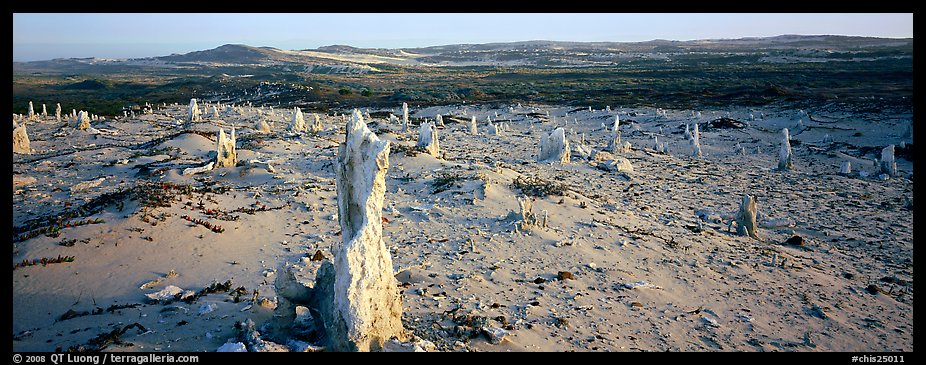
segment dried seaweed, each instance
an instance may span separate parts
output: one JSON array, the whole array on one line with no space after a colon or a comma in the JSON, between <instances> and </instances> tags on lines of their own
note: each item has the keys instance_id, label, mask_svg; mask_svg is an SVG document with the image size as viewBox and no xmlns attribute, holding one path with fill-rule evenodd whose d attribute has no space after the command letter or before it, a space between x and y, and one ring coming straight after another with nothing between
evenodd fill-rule
<instances>
[{"instance_id":1,"label":"dried seaweed","mask_svg":"<svg viewBox=\"0 0 926 365\"><path fill-rule=\"evenodd\" d=\"M538 177L526 176L528 177L517 176L512 183L512 187L518 189L526 195L537 197L556 196L562 196L570 189L564 184L544 180Z\"/></svg>"},{"instance_id":2,"label":"dried seaweed","mask_svg":"<svg viewBox=\"0 0 926 365\"><path fill-rule=\"evenodd\" d=\"M454 188L458 182L464 181L470 178L458 172L440 171L431 183L432 191L435 194Z\"/></svg>"},{"instance_id":3,"label":"dried seaweed","mask_svg":"<svg viewBox=\"0 0 926 365\"><path fill-rule=\"evenodd\" d=\"M123 342L121 336L125 334L130 329L137 328L140 334L149 331L143 326L137 322L123 327L117 327L111 331L106 333L102 333L92 339L90 339L86 345L82 345L72 346L68 348L67 352L98 352L113 344L122 345L132 345L129 343Z\"/></svg>"},{"instance_id":4,"label":"dried seaweed","mask_svg":"<svg viewBox=\"0 0 926 365\"><path fill-rule=\"evenodd\" d=\"M67 262L73 262L75 258L74 256L60 256L60 255L56 258L49 258L47 257L39 259L28 260L24 260L21 262L13 265L13 270L24 267L31 266L39 265L46 266L49 264Z\"/></svg>"}]
</instances>

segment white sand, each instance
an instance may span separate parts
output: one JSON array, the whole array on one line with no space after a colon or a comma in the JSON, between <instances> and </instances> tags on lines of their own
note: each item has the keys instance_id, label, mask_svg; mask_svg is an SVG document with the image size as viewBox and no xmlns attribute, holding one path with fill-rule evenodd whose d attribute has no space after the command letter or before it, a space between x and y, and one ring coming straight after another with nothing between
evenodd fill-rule
<instances>
[{"instance_id":1,"label":"white sand","mask_svg":"<svg viewBox=\"0 0 926 365\"><path fill-rule=\"evenodd\" d=\"M668 110L668 118L654 118L654 108L622 109L622 138L635 148L624 155L633 165L633 174L605 173L574 157L567 165L536 163L540 137L561 126L574 144L584 132L587 146L601 150L606 146L613 115L599 110L564 113L579 108L536 106L536 113L556 115L557 125L526 116L531 108L497 109L469 105L465 117L461 107L410 108L411 116L453 115L440 132L443 161L421 152L411 157L393 147L386 183L384 239L391 252L402 292L405 327L443 350L514 351L913 351L912 210L905 209L906 198L912 198L911 161L897 158L900 176L886 180L838 176L839 166L848 158L856 171L877 172L872 160L855 158L844 144L828 152L820 142L824 134L856 146L897 145L911 114L860 115L817 108L810 115L836 124L802 121L812 129L793 133L794 170L775 171L781 127L793 128L798 118L794 109L732 110L734 118L746 121L750 113L767 115L744 130L701 130L702 160L691 160L682 125L692 122L689 110ZM258 136L253 129L256 113L193 124L193 129L211 132L236 125L240 160L270 160L277 172L242 166L182 177L181 169L204 164L214 157L215 139L187 133L149 148L131 149L117 145L133 145L181 131L167 122L185 113L183 105L133 119L91 123L94 128L118 131L116 135L93 135L51 118L28 124L34 155L14 156L14 181L32 177L37 181L13 186L13 226L78 206L97 196L153 180L201 186L205 180L230 188L225 194L197 194L147 212L147 224L137 201L126 201L121 211L114 205L86 218L102 218L105 223L63 229L59 238L40 236L13 244L13 263L42 257L75 256L74 262L24 267L13 271L13 351L49 351L83 344L100 333L137 322L150 331L128 330L121 338L135 346L111 345L104 351L214 351L234 335L233 323L251 318L269 339L285 344L285 334L271 311L248 301L254 288L260 296L275 297L271 270L299 262L319 249L329 258L332 245L340 241L332 165L345 122L323 115L324 130L317 136L290 137L279 129L289 121L277 112L275 132ZM568 184L570 193L536 199L534 212L549 211L549 228L516 233L508 213L518 211L512 180L523 174ZM227 279L249 291L238 304L226 292L206 295L194 303L145 304L145 295L172 285L192 291ZM449 311L487 317L489 326L504 327L497 318L503 315L510 333L501 344L490 344L486 336L456 336ZM745 193L757 196L761 242L727 232L727 223ZM373 131L397 145L414 146L417 130L376 118ZM204 215L195 207L201 200L205 208L236 209L256 203L284 209L237 214L239 221L221 221ZM432 193L431 184L440 172L458 172L467 178L444 192ZM90 311L115 304L141 304L132 308L55 322L66 311ZM486 136L485 118L496 113L512 129L500 136ZM650 145L661 125L672 155L653 154ZM696 212L707 208L726 218L723 222L704 221L698 234ZM218 234L180 218L183 214L221 225L226 231ZM180 274L143 291L138 287L172 270ZM149 177L136 175L140 163L167 170ZM762 221L790 219L794 227L761 228ZM73 192L69 186L106 177L99 186ZM795 233L806 240L802 248L783 244ZM623 284L642 281L661 288L626 289ZM481 134L469 135L469 120L475 114ZM728 112L704 110L703 123ZM574 273L575 280L556 281L559 270ZM216 304L215 311L199 316L201 304ZM874 283L885 291L874 296L864 289ZM45 159L51 151L67 151L82 150ZM895 277L900 283L882 283L884 277ZM58 245L73 238L73 247ZM748 152L742 157L737 142Z\"/></svg>"}]
</instances>

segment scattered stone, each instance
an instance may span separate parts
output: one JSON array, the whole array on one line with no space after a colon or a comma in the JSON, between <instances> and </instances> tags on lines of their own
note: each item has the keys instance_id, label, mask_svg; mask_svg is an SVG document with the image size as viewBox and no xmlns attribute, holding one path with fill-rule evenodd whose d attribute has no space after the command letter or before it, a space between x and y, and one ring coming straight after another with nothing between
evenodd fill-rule
<instances>
[{"instance_id":1,"label":"scattered stone","mask_svg":"<svg viewBox=\"0 0 926 365\"><path fill-rule=\"evenodd\" d=\"M147 298L153 301L162 301L172 299L179 294L184 293L183 289L173 285L169 285L162 290L154 293L146 294Z\"/></svg>"},{"instance_id":2,"label":"scattered stone","mask_svg":"<svg viewBox=\"0 0 926 365\"><path fill-rule=\"evenodd\" d=\"M272 310L276 309L279 303L277 297L270 298L266 297L260 297L262 298L258 298L257 303L259 306L267 309Z\"/></svg>"},{"instance_id":3,"label":"scattered stone","mask_svg":"<svg viewBox=\"0 0 926 365\"><path fill-rule=\"evenodd\" d=\"M32 184L38 180L36 178L29 176L22 176L14 173L12 180L13 180L13 188L16 189L16 188Z\"/></svg>"},{"instance_id":4,"label":"scattered stone","mask_svg":"<svg viewBox=\"0 0 926 365\"><path fill-rule=\"evenodd\" d=\"M216 162L212 161L207 164L203 166L190 168L187 168L182 171L182 175L188 176L205 172L210 171L214 168L215 163Z\"/></svg>"},{"instance_id":5,"label":"scattered stone","mask_svg":"<svg viewBox=\"0 0 926 365\"><path fill-rule=\"evenodd\" d=\"M212 312L215 311L217 306L213 303L205 303L200 306L198 310L198 315L200 315L201 316Z\"/></svg>"},{"instance_id":6,"label":"scattered stone","mask_svg":"<svg viewBox=\"0 0 926 365\"><path fill-rule=\"evenodd\" d=\"M293 352L322 352L326 349L320 346L315 346L309 343L292 339L287 342L287 347Z\"/></svg>"},{"instance_id":7,"label":"scattered stone","mask_svg":"<svg viewBox=\"0 0 926 365\"><path fill-rule=\"evenodd\" d=\"M503 342L509 334L509 332L501 328L496 327L492 326L493 327L483 327L482 332L488 337L490 344L499 344Z\"/></svg>"},{"instance_id":8,"label":"scattered stone","mask_svg":"<svg viewBox=\"0 0 926 365\"><path fill-rule=\"evenodd\" d=\"M566 271L561 271L557 273L557 280L561 281L566 280L574 280L575 278L574 274L570 272Z\"/></svg>"},{"instance_id":9,"label":"scattered stone","mask_svg":"<svg viewBox=\"0 0 926 365\"><path fill-rule=\"evenodd\" d=\"M627 289L662 289L662 288L653 284L643 281L639 281L637 282L631 282L625 283L624 282L623 287Z\"/></svg>"},{"instance_id":10,"label":"scattered stone","mask_svg":"<svg viewBox=\"0 0 926 365\"><path fill-rule=\"evenodd\" d=\"M215 352L248 352L244 344L240 342L227 342L218 348Z\"/></svg>"}]
</instances>

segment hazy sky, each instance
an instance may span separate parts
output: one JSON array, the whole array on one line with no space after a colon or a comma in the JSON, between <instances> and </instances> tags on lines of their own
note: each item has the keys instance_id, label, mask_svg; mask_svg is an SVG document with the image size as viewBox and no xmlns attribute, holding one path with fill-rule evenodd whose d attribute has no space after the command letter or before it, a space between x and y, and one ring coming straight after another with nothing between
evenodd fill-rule
<instances>
[{"instance_id":1,"label":"hazy sky","mask_svg":"<svg viewBox=\"0 0 926 365\"><path fill-rule=\"evenodd\" d=\"M913 14L625 14L603 13L581 14L516 14L445 14L268 14L79 14L13 13L13 61L46 60L56 58L89 57L126 58L159 56L213 48L224 44L233 43L289 49L304 49L335 44L379 48L418 47L449 44L501 42L533 40L581 41L645 41L655 39L684 40L775 36L785 34L827 34L906 38L913 38Z\"/></svg>"}]
</instances>

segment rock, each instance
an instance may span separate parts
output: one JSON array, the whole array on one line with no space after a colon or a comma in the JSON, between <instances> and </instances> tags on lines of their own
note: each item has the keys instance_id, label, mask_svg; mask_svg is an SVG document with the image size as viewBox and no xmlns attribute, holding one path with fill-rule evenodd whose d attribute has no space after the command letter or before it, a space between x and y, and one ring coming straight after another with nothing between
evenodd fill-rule
<instances>
[{"instance_id":1,"label":"rock","mask_svg":"<svg viewBox=\"0 0 926 365\"><path fill-rule=\"evenodd\" d=\"M308 129L306 125L304 120L304 116L299 107L295 107L292 115L292 119L291 130L294 132L306 132Z\"/></svg>"},{"instance_id":2,"label":"rock","mask_svg":"<svg viewBox=\"0 0 926 365\"><path fill-rule=\"evenodd\" d=\"M870 294L875 295L876 295L882 292L882 291L878 286L874 284L869 284L871 285L867 286L865 290Z\"/></svg>"},{"instance_id":3,"label":"rock","mask_svg":"<svg viewBox=\"0 0 926 365\"><path fill-rule=\"evenodd\" d=\"M35 183L37 180L36 178L29 176L23 176L16 174L14 174L12 179L13 183L13 188L16 189L16 188Z\"/></svg>"},{"instance_id":4,"label":"rock","mask_svg":"<svg viewBox=\"0 0 926 365\"><path fill-rule=\"evenodd\" d=\"M757 207L756 200L753 196L748 195L744 196L735 219L737 226L737 234L741 236L748 236L755 239L760 239L757 232L756 220L757 214Z\"/></svg>"},{"instance_id":5,"label":"rock","mask_svg":"<svg viewBox=\"0 0 926 365\"><path fill-rule=\"evenodd\" d=\"M89 128L90 128L90 120L89 115L88 113L84 111L80 111L77 115L77 124L76 128L80 130L85 130Z\"/></svg>"},{"instance_id":6,"label":"rock","mask_svg":"<svg viewBox=\"0 0 926 365\"><path fill-rule=\"evenodd\" d=\"M191 122L201 121L202 118L200 109L198 107L196 98L192 98L189 104L188 121Z\"/></svg>"},{"instance_id":7,"label":"rock","mask_svg":"<svg viewBox=\"0 0 926 365\"><path fill-rule=\"evenodd\" d=\"M402 106L403 120L403 131L408 131L408 104L403 102Z\"/></svg>"},{"instance_id":8,"label":"rock","mask_svg":"<svg viewBox=\"0 0 926 365\"><path fill-rule=\"evenodd\" d=\"M556 129L548 136L540 140L540 152L538 156L538 161L544 162L548 161L561 163L565 164L570 162L569 143L565 135L565 130L561 127Z\"/></svg>"},{"instance_id":9,"label":"rock","mask_svg":"<svg viewBox=\"0 0 926 365\"><path fill-rule=\"evenodd\" d=\"M216 148L217 152L215 168L234 167L237 163L237 156L234 133L234 128L232 128L231 136L230 138L226 137L224 130L220 128L218 134Z\"/></svg>"},{"instance_id":10,"label":"rock","mask_svg":"<svg viewBox=\"0 0 926 365\"><path fill-rule=\"evenodd\" d=\"M304 283L296 279L295 275L290 267L283 267L275 276L274 285L274 289L278 295L293 303L309 303L312 298L314 291L313 282Z\"/></svg>"},{"instance_id":11,"label":"rock","mask_svg":"<svg viewBox=\"0 0 926 365\"><path fill-rule=\"evenodd\" d=\"M618 172L627 172L631 173L634 171L632 166L629 160L625 158L621 157L617 157L616 159L609 161L599 165L599 167L607 171Z\"/></svg>"},{"instance_id":12,"label":"rock","mask_svg":"<svg viewBox=\"0 0 926 365\"><path fill-rule=\"evenodd\" d=\"M499 127L496 125L491 123L491 120L488 124L488 133L491 135L497 135L495 136L501 135L501 131Z\"/></svg>"},{"instance_id":13,"label":"rock","mask_svg":"<svg viewBox=\"0 0 926 365\"><path fill-rule=\"evenodd\" d=\"M431 352L436 350L436 345L429 341L419 339L413 342L403 342L393 338L386 342L383 348L383 352Z\"/></svg>"},{"instance_id":14,"label":"rock","mask_svg":"<svg viewBox=\"0 0 926 365\"><path fill-rule=\"evenodd\" d=\"M255 328L255 323L250 319L248 319L244 322L240 322L235 325L242 332L241 336L246 342L248 350L252 352L289 352L289 348L283 345L273 342L264 340L260 337L260 333Z\"/></svg>"},{"instance_id":15,"label":"rock","mask_svg":"<svg viewBox=\"0 0 926 365\"><path fill-rule=\"evenodd\" d=\"M266 297L260 297L257 301L258 305L267 309L272 310L276 309L278 305L278 301L277 297L270 298Z\"/></svg>"},{"instance_id":16,"label":"rock","mask_svg":"<svg viewBox=\"0 0 926 365\"><path fill-rule=\"evenodd\" d=\"M613 125L611 129L611 133L608 142L607 150L612 152L616 154L628 152L624 150L624 145L621 140L621 133L619 127L619 116L615 116L615 120Z\"/></svg>"},{"instance_id":17,"label":"rock","mask_svg":"<svg viewBox=\"0 0 926 365\"><path fill-rule=\"evenodd\" d=\"M293 352L321 352L325 350L325 347L315 346L306 342L295 340L289 340L287 343L287 347Z\"/></svg>"},{"instance_id":18,"label":"rock","mask_svg":"<svg viewBox=\"0 0 926 365\"><path fill-rule=\"evenodd\" d=\"M782 133L783 137L779 153L779 158L778 169L783 171L786 170L791 170L793 167L793 162L791 146L790 147L788 128L783 128Z\"/></svg>"},{"instance_id":19,"label":"rock","mask_svg":"<svg viewBox=\"0 0 926 365\"><path fill-rule=\"evenodd\" d=\"M406 336L401 320L402 302L394 274L391 256L383 241L382 230L382 210L385 191L385 177L389 164L390 142L380 139L366 127L359 112L355 111L347 125L345 141L339 145L335 170L339 221L342 234L342 242L333 248L334 263L324 262L318 272L316 281L318 308L328 336L331 348L335 351L375 351L382 348L386 340L395 337L402 341Z\"/></svg>"},{"instance_id":20,"label":"rock","mask_svg":"<svg viewBox=\"0 0 926 365\"><path fill-rule=\"evenodd\" d=\"M32 149L30 145L30 141L27 132L26 125L20 125L13 130L13 153L22 154L32 154Z\"/></svg>"},{"instance_id":21,"label":"rock","mask_svg":"<svg viewBox=\"0 0 926 365\"><path fill-rule=\"evenodd\" d=\"M579 158L583 160L586 160L590 158L591 152L584 145L580 144L576 144L573 153Z\"/></svg>"},{"instance_id":22,"label":"rock","mask_svg":"<svg viewBox=\"0 0 926 365\"><path fill-rule=\"evenodd\" d=\"M317 250L310 260L313 261L321 261L325 259L325 257L320 250Z\"/></svg>"},{"instance_id":23,"label":"rock","mask_svg":"<svg viewBox=\"0 0 926 365\"><path fill-rule=\"evenodd\" d=\"M102 177L97 179L93 180L84 181L76 184L70 187L70 191L79 191L84 190L98 186L107 179L104 177Z\"/></svg>"},{"instance_id":24,"label":"rock","mask_svg":"<svg viewBox=\"0 0 926 365\"><path fill-rule=\"evenodd\" d=\"M433 123L423 122L420 126L417 147L425 150L426 152L435 157L440 157L440 152L438 134L437 129Z\"/></svg>"},{"instance_id":25,"label":"rock","mask_svg":"<svg viewBox=\"0 0 926 365\"><path fill-rule=\"evenodd\" d=\"M314 120L311 126L310 127L310 132L316 134L321 132L323 128L322 124L321 123L320 118L317 114L313 113L313 120Z\"/></svg>"},{"instance_id":26,"label":"rock","mask_svg":"<svg viewBox=\"0 0 926 365\"><path fill-rule=\"evenodd\" d=\"M213 161L211 162L210 162L206 165L200 167L188 168L187 168L182 171L182 175L192 175L201 173L212 170L214 168L215 162Z\"/></svg>"},{"instance_id":27,"label":"rock","mask_svg":"<svg viewBox=\"0 0 926 365\"><path fill-rule=\"evenodd\" d=\"M624 282L623 287L627 289L662 289L662 288L653 284L643 281L639 281L637 282L631 282L625 283Z\"/></svg>"},{"instance_id":28,"label":"rock","mask_svg":"<svg viewBox=\"0 0 926 365\"><path fill-rule=\"evenodd\" d=\"M215 352L248 352L244 344L240 342L227 342L218 348Z\"/></svg>"},{"instance_id":29,"label":"rock","mask_svg":"<svg viewBox=\"0 0 926 365\"><path fill-rule=\"evenodd\" d=\"M575 278L574 274L570 272L566 271L559 271L557 274L557 280L561 281L566 280L574 280Z\"/></svg>"},{"instance_id":30,"label":"rock","mask_svg":"<svg viewBox=\"0 0 926 365\"><path fill-rule=\"evenodd\" d=\"M269 124L265 121L261 120L258 124L255 129L259 132L262 133L270 133L271 131Z\"/></svg>"},{"instance_id":31,"label":"rock","mask_svg":"<svg viewBox=\"0 0 926 365\"><path fill-rule=\"evenodd\" d=\"M546 228L546 219L541 217L533 212L532 205L532 200L528 197L516 197L520 208L519 214L520 220L516 227L524 231L530 230L533 227L539 227Z\"/></svg>"},{"instance_id":32,"label":"rock","mask_svg":"<svg viewBox=\"0 0 926 365\"><path fill-rule=\"evenodd\" d=\"M852 172L851 162L849 161L844 161L840 169L839 174L847 176L851 174Z\"/></svg>"},{"instance_id":33,"label":"rock","mask_svg":"<svg viewBox=\"0 0 926 365\"><path fill-rule=\"evenodd\" d=\"M812 316L817 317L821 319L827 319L828 315L826 314L825 310L817 305L813 305L809 310L809 312Z\"/></svg>"},{"instance_id":34,"label":"rock","mask_svg":"<svg viewBox=\"0 0 926 365\"><path fill-rule=\"evenodd\" d=\"M542 284L546 282L546 279L545 279L541 277L537 277L533 282L536 284Z\"/></svg>"},{"instance_id":35,"label":"rock","mask_svg":"<svg viewBox=\"0 0 926 365\"><path fill-rule=\"evenodd\" d=\"M295 318L292 326L305 329L306 328L313 328L314 326L315 320L310 311L308 307L302 306L295 306Z\"/></svg>"},{"instance_id":36,"label":"rock","mask_svg":"<svg viewBox=\"0 0 926 365\"><path fill-rule=\"evenodd\" d=\"M894 145L892 144L884 148L881 153L880 164L880 172L887 175L891 177L897 176L897 167L894 154Z\"/></svg>"},{"instance_id":37,"label":"rock","mask_svg":"<svg viewBox=\"0 0 926 365\"><path fill-rule=\"evenodd\" d=\"M488 337L490 343L495 344L499 344L504 341L509 334L509 332L501 328L491 326L489 327L484 327L480 330Z\"/></svg>"},{"instance_id":38,"label":"rock","mask_svg":"<svg viewBox=\"0 0 926 365\"><path fill-rule=\"evenodd\" d=\"M693 129L691 133L691 137L690 141L692 148L692 156L698 158L702 158L702 153L701 149L699 128L698 124L694 123ZM662 148L665 149L665 147Z\"/></svg>"},{"instance_id":39,"label":"rock","mask_svg":"<svg viewBox=\"0 0 926 365\"><path fill-rule=\"evenodd\" d=\"M161 301L174 298L175 296L184 292L184 290L176 286L170 285L162 290L154 293L146 294L147 298L154 301Z\"/></svg>"},{"instance_id":40,"label":"rock","mask_svg":"<svg viewBox=\"0 0 926 365\"><path fill-rule=\"evenodd\" d=\"M804 244L804 240L801 236L794 235L785 242L789 245L799 246L803 246Z\"/></svg>"},{"instance_id":41,"label":"rock","mask_svg":"<svg viewBox=\"0 0 926 365\"><path fill-rule=\"evenodd\" d=\"M264 168L267 172L272 174L277 172L269 162L266 162L255 159L253 159L248 161L247 165L251 167Z\"/></svg>"},{"instance_id":42,"label":"rock","mask_svg":"<svg viewBox=\"0 0 926 365\"><path fill-rule=\"evenodd\" d=\"M615 159L615 156L613 154L603 151L593 150L591 156L590 154L590 159L593 161L603 162L610 161Z\"/></svg>"},{"instance_id":43,"label":"rock","mask_svg":"<svg viewBox=\"0 0 926 365\"><path fill-rule=\"evenodd\" d=\"M202 316L203 315L213 312L216 308L216 305L213 303L207 303L200 305L200 306L198 310L198 315Z\"/></svg>"}]
</instances>

